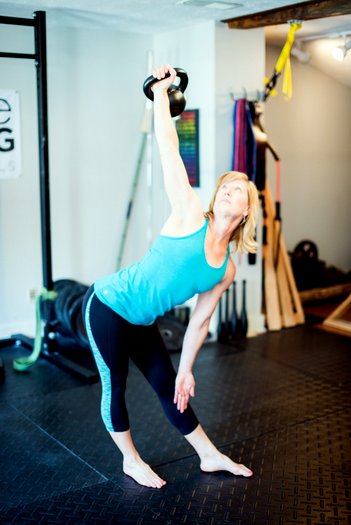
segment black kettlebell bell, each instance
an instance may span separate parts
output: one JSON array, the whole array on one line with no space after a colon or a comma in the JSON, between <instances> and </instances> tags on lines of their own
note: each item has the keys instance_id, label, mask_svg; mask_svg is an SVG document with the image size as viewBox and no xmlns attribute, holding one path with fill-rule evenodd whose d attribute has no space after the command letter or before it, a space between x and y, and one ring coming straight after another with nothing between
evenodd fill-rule
<instances>
[{"instance_id":1,"label":"black kettlebell bell","mask_svg":"<svg viewBox=\"0 0 351 525\"><path fill-rule=\"evenodd\" d=\"M184 69L178 68L174 68L176 72L178 77L180 78L180 82L178 86L172 84L168 90L168 94L170 102L170 108L171 116L175 117L179 115L184 111L186 103L186 98L184 92L188 84L188 78L187 74ZM152 75L144 81L143 88L144 93L150 100L154 101L154 96L153 92L151 88L153 84L160 81ZM165 79L171 75L167 73Z\"/></svg>"}]
</instances>

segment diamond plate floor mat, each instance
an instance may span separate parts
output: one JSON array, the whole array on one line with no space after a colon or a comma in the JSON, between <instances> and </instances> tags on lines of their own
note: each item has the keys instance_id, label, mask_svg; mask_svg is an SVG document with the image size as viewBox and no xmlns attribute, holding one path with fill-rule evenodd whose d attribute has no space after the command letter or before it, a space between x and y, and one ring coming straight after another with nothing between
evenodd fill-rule
<instances>
[{"instance_id":1,"label":"diamond plate floor mat","mask_svg":"<svg viewBox=\"0 0 351 525\"><path fill-rule=\"evenodd\" d=\"M44 359L40 359L37 364L33 366L25 372L17 372L13 370L13 360L23 356L28 357L29 352L20 347L13 346L0 349L0 355L5 365L5 379L4 383L0 384L0 401L11 400L17 398L33 396L41 396L42 394L61 391L67 389L82 386L79 381L68 374L60 371L55 366Z\"/></svg>"},{"instance_id":2,"label":"diamond plate floor mat","mask_svg":"<svg viewBox=\"0 0 351 525\"><path fill-rule=\"evenodd\" d=\"M306 374L315 376L333 383L342 384L351 382L350 353L350 338L303 326L292 329L284 330L276 332L270 332L262 336L247 340L247 351L253 350L269 360L273 360L283 363L299 370Z\"/></svg>"},{"instance_id":3,"label":"diamond plate floor mat","mask_svg":"<svg viewBox=\"0 0 351 525\"><path fill-rule=\"evenodd\" d=\"M121 456L104 428L99 415L100 385L84 386L43 359L25 375L7 371L5 382L0 388L1 475L0 523L42 523L83 524L122 523L175 525L179 524L236 525L325 524L340 525L351 524L350 465L350 362L349 339L304 327L249 339L237 347L209 344L201 351L194 370L198 393L192 403L201 422L214 442L234 460L247 464L255 471L254 479L234 478L226 473L206 474L199 471L199 461L187 443L167 421L153 392L140 373L131 367L127 393L127 399L135 442L142 455L168 483L161 491L143 488L121 473ZM175 365L180 356L172 355Z\"/></svg>"},{"instance_id":4,"label":"diamond plate floor mat","mask_svg":"<svg viewBox=\"0 0 351 525\"><path fill-rule=\"evenodd\" d=\"M18 524L27 525L34 524L71 525L86 524L97 525L122 523L126 525L149 525L157 523L157 515L144 504L141 498L134 497L133 493L130 495L111 482L107 482L97 485L59 495L55 495L49 499L41 499L34 504L30 504L0 513L1 525L13 525Z\"/></svg>"},{"instance_id":5,"label":"diamond plate floor mat","mask_svg":"<svg viewBox=\"0 0 351 525\"><path fill-rule=\"evenodd\" d=\"M0 460L1 467L0 490L0 509L15 505L22 505L30 501L34 501L40 497L47 496L57 493L67 492L78 487L87 486L106 480L102 474L96 471L56 440L9 405L1 403L0 408Z\"/></svg>"},{"instance_id":6,"label":"diamond plate floor mat","mask_svg":"<svg viewBox=\"0 0 351 525\"><path fill-rule=\"evenodd\" d=\"M221 446L308 419L330 413L340 406L351 406L349 392L344 388L304 375L299 371L275 362L271 362L255 354L243 353L231 356L226 355L219 359L206 359L206 368L201 361L194 370L197 381L197 395L192 403L201 423L217 446ZM42 395L33 403L31 398L16 399L12 402L23 414L107 477L113 477L120 469L120 456L112 441L105 431L100 418L100 384ZM130 413L131 426L137 447L148 462L158 464L176 460L191 454L192 450L188 444L168 422L154 393L141 375L136 372L129 377L127 401Z\"/></svg>"},{"instance_id":7,"label":"diamond plate floor mat","mask_svg":"<svg viewBox=\"0 0 351 525\"><path fill-rule=\"evenodd\" d=\"M109 482L45 499L39 500L34 504L28 504L22 509L10 509L2 514L2 524L37 523L70 524L87 523L91 524L116 523L147 525L152 524L174 525L183 524L210 525L245 525L249 524L270 525L296 524L303 525L345 525L351 523L350 494L351 461L347 448L347 438L350 431L350 414L341 411L332 416L297 425L224 447L222 451L234 459L252 464L254 475L251 479L237 478L223 472L211 474L200 472L198 459L194 456L164 465L155 470L167 480L167 485L160 491L141 487L128 477L124 477L120 486Z\"/></svg>"}]
</instances>

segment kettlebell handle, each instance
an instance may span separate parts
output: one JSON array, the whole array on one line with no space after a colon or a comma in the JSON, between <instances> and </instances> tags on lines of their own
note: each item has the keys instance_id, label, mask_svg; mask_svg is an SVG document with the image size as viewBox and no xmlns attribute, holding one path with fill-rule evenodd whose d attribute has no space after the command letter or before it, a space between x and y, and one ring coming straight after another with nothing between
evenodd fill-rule
<instances>
[{"instance_id":1,"label":"kettlebell handle","mask_svg":"<svg viewBox=\"0 0 351 525\"><path fill-rule=\"evenodd\" d=\"M180 82L178 86L173 85L172 84L168 90L168 92L179 90L182 92L184 92L188 84L188 76L185 70L180 68L174 68L176 72L178 77L180 78ZM154 101L154 95L151 87L160 80L151 75L144 81L143 88L144 93L150 100ZM167 73L165 77L166 78L170 76L170 73Z\"/></svg>"}]
</instances>

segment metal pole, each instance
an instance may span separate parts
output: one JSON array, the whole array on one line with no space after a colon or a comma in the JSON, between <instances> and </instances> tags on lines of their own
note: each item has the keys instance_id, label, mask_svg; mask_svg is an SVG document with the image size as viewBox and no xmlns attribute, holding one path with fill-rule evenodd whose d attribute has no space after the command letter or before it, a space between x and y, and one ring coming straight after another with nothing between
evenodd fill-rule
<instances>
[{"instance_id":1,"label":"metal pole","mask_svg":"<svg viewBox=\"0 0 351 525\"><path fill-rule=\"evenodd\" d=\"M35 39L35 51L37 58L36 64L37 72L37 92L38 114L39 161L41 225L42 259L43 286L48 290L53 290L51 244L50 211L49 172L48 131L47 94L46 42L46 17L45 12L37 11L34 15L35 27L34 25Z\"/></svg>"},{"instance_id":2,"label":"metal pole","mask_svg":"<svg viewBox=\"0 0 351 525\"><path fill-rule=\"evenodd\" d=\"M0 57L5 58L11 58L30 59L36 59L36 55L34 54L19 53L5 52L0 52Z\"/></svg>"},{"instance_id":3,"label":"metal pole","mask_svg":"<svg viewBox=\"0 0 351 525\"><path fill-rule=\"evenodd\" d=\"M50 215L49 170L48 135L47 85L46 50L46 12L36 11L33 20L0 16L0 24L8 24L28 26L34 26L35 46L35 54L1 52L0 57L9 58L31 58L36 60L37 86L38 126L39 152L39 170L41 229L43 286L52 293L53 288L52 271ZM69 372L90 384L98 380L98 375L85 367L63 356L58 353L59 345L56 339L56 329L52 322L53 310L45 307L41 313L42 321L45 321L44 332L41 342L41 349L44 357L63 369ZM0 349L16 341L16 344L21 344L27 348L32 350L32 354L27 358L17 359L14 363L15 370L25 370L35 361L37 349L33 340L22 334L14 334L9 338L0 341ZM0 360L0 382L2 369ZM41 293L41 298L49 296Z\"/></svg>"},{"instance_id":4,"label":"metal pole","mask_svg":"<svg viewBox=\"0 0 351 525\"><path fill-rule=\"evenodd\" d=\"M35 26L35 23L33 19L22 18L18 17L0 16L0 22L1 24L5 24L23 26Z\"/></svg>"}]
</instances>

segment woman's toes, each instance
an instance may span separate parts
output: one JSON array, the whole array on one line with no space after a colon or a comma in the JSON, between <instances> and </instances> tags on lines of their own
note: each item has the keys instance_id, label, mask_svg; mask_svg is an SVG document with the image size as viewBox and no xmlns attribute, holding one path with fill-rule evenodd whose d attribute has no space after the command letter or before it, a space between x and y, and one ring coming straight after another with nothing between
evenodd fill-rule
<instances>
[{"instance_id":1,"label":"woman's toes","mask_svg":"<svg viewBox=\"0 0 351 525\"><path fill-rule=\"evenodd\" d=\"M123 469L124 473L132 477L135 481L141 485L153 488L162 488L166 482L159 477L141 458L136 459L131 462L124 462Z\"/></svg>"}]
</instances>

